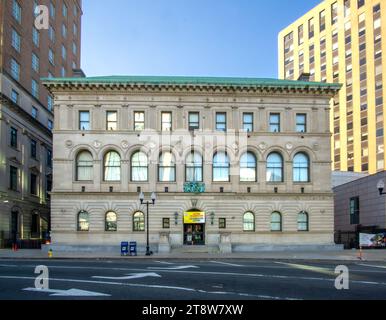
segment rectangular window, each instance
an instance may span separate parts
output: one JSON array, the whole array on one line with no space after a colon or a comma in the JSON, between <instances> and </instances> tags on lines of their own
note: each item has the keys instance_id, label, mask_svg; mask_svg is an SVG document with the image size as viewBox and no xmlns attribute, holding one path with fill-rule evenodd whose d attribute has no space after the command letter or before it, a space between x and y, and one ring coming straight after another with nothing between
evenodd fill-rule
<instances>
[{"instance_id":1,"label":"rectangular window","mask_svg":"<svg viewBox=\"0 0 386 320\"><path fill-rule=\"evenodd\" d=\"M331 5L331 23L332 25L336 23L338 20L338 3L336 2Z\"/></svg>"},{"instance_id":2,"label":"rectangular window","mask_svg":"<svg viewBox=\"0 0 386 320\"><path fill-rule=\"evenodd\" d=\"M163 228L164 229L170 229L170 218L163 218L162 222Z\"/></svg>"},{"instance_id":3,"label":"rectangular window","mask_svg":"<svg viewBox=\"0 0 386 320\"><path fill-rule=\"evenodd\" d=\"M55 63L54 54L52 50L50 48L48 54L49 61L53 66Z\"/></svg>"},{"instance_id":4,"label":"rectangular window","mask_svg":"<svg viewBox=\"0 0 386 320\"><path fill-rule=\"evenodd\" d=\"M37 119L38 113L38 111L36 107L32 106L31 116L35 119Z\"/></svg>"},{"instance_id":5,"label":"rectangular window","mask_svg":"<svg viewBox=\"0 0 386 320\"><path fill-rule=\"evenodd\" d=\"M359 205L360 205L359 201L359 197L355 197L350 199L350 225L359 224L360 218L360 209Z\"/></svg>"},{"instance_id":6,"label":"rectangular window","mask_svg":"<svg viewBox=\"0 0 386 320\"><path fill-rule=\"evenodd\" d=\"M320 23L320 32L324 31L326 27L325 20L325 10L324 10L320 12L320 17L319 15Z\"/></svg>"},{"instance_id":7,"label":"rectangular window","mask_svg":"<svg viewBox=\"0 0 386 320\"><path fill-rule=\"evenodd\" d=\"M16 128L12 127L10 129L10 146L14 148L17 148L18 146L18 130Z\"/></svg>"},{"instance_id":8,"label":"rectangular window","mask_svg":"<svg viewBox=\"0 0 386 320\"><path fill-rule=\"evenodd\" d=\"M32 36L34 45L37 47L39 47L40 39L40 35L38 30L34 27L33 26L32 32Z\"/></svg>"},{"instance_id":9,"label":"rectangular window","mask_svg":"<svg viewBox=\"0 0 386 320\"><path fill-rule=\"evenodd\" d=\"M32 78L31 87L31 92L34 97L37 98L39 97L39 86L37 82L33 79Z\"/></svg>"},{"instance_id":10,"label":"rectangular window","mask_svg":"<svg viewBox=\"0 0 386 320\"><path fill-rule=\"evenodd\" d=\"M49 33L48 31L49 35L49 39L52 40L50 41L54 43L55 41L55 32L52 26L49 26L49 31L48 29Z\"/></svg>"},{"instance_id":11,"label":"rectangular window","mask_svg":"<svg viewBox=\"0 0 386 320\"><path fill-rule=\"evenodd\" d=\"M305 114L297 114L296 117L296 132L300 133L304 133L307 132L307 115Z\"/></svg>"},{"instance_id":12,"label":"rectangular window","mask_svg":"<svg viewBox=\"0 0 386 320\"><path fill-rule=\"evenodd\" d=\"M226 113L216 113L216 129L217 131L221 131L226 132L227 128L227 117Z\"/></svg>"},{"instance_id":13,"label":"rectangular window","mask_svg":"<svg viewBox=\"0 0 386 320\"><path fill-rule=\"evenodd\" d=\"M31 195L35 195L36 197L37 193L37 175L32 173L31 172L30 179L30 193Z\"/></svg>"},{"instance_id":14,"label":"rectangular window","mask_svg":"<svg viewBox=\"0 0 386 320\"><path fill-rule=\"evenodd\" d=\"M134 130L137 131L141 131L145 130L145 113L142 111L138 112L135 112L134 115Z\"/></svg>"},{"instance_id":15,"label":"rectangular window","mask_svg":"<svg viewBox=\"0 0 386 320\"><path fill-rule=\"evenodd\" d=\"M31 139L30 150L30 154L31 158L36 159L37 155L37 143L36 141Z\"/></svg>"},{"instance_id":16,"label":"rectangular window","mask_svg":"<svg viewBox=\"0 0 386 320\"><path fill-rule=\"evenodd\" d=\"M13 17L20 23L21 23L21 16L22 12L21 11L21 7L17 1L15 0L13 0L12 13Z\"/></svg>"},{"instance_id":17,"label":"rectangular window","mask_svg":"<svg viewBox=\"0 0 386 320\"><path fill-rule=\"evenodd\" d=\"M33 53L32 54L32 68L35 72L39 72L39 59L37 55Z\"/></svg>"},{"instance_id":18,"label":"rectangular window","mask_svg":"<svg viewBox=\"0 0 386 320\"><path fill-rule=\"evenodd\" d=\"M67 37L67 28L65 24L62 24L62 37L65 38Z\"/></svg>"},{"instance_id":19,"label":"rectangular window","mask_svg":"<svg viewBox=\"0 0 386 320\"><path fill-rule=\"evenodd\" d=\"M11 98L12 102L14 102L16 104L20 103L19 102L19 93L16 91L12 89L11 94Z\"/></svg>"},{"instance_id":20,"label":"rectangular window","mask_svg":"<svg viewBox=\"0 0 386 320\"><path fill-rule=\"evenodd\" d=\"M253 132L253 126L254 128L253 119L253 113L244 113L243 116L243 130L246 132Z\"/></svg>"},{"instance_id":21,"label":"rectangular window","mask_svg":"<svg viewBox=\"0 0 386 320\"><path fill-rule=\"evenodd\" d=\"M47 98L47 107L49 111L52 111L53 109L53 99L52 97L48 95Z\"/></svg>"},{"instance_id":22,"label":"rectangular window","mask_svg":"<svg viewBox=\"0 0 386 320\"><path fill-rule=\"evenodd\" d=\"M21 51L21 38L17 31L13 29L12 30L12 45L15 50L19 52Z\"/></svg>"},{"instance_id":23,"label":"rectangular window","mask_svg":"<svg viewBox=\"0 0 386 320\"><path fill-rule=\"evenodd\" d=\"M53 129L53 124L52 120L48 120L47 126L50 131L54 130Z\"/></svg>"},{"instance_id":24,"label":"rectangular window","mask_svg":"<svg viewBox=\"0 0 386 320\"><path fill-rule=\"evenodd\" d=\"M270 115L270 119L269 124L270 132L275 133L276 133L280 132L280 114L278 113L271 113Z\"/></svg>"},{"instance_id":25,"label":"rectangular window","mask_svg":"<svg viewBox=\"0 0 386 320\"><path fill-rule=\"evenodd\" d=\"M172 131L172 113L170 112L162 112L161 115L161 131Z\"/></svg>"},{"instance_id":26,"label":"rectangular window","mask_svg":"<svg viewBox=\"0 0 386 320\"><path fill-rule=\"evenodd\" d=\"M18 169L16 167L10 166L10 177L9 186L10 190L17 191L18 185L17 181L18 179Z\"/></svg>"},{"instance_id":27,"label":"rectangular window","mask_svg":"<svg viewBox=\"0 0 386 320\"><path fill-rule=\"evenodd\" d=\"M219 229L226 229L226 218L219 218Z\"/></svg>"},{"instance_id":28,"label":"rectangular window","mask_svg":"<svg viewBox=\"0 0 386 320\"><path fill-rule=\"evenodd\" d=\"M76 36L77 34L77 29L78 31L77 26L74 22L73 27L73 35Z\"/></svg>"},{"instance_id":29,"label":"rectangular window","mask_svg":"<svg viewBox=\"0 0 386 320\"><path fill-rule=\"evenodd\" d=\"M314 18L310 18L312 19L309 19L308 23L309 29L309 39L313 38L314 36Z\"/></svg>"},{"instance_id":30,"label":"rectangular window","mask_svg":"<svg viewBox=\"0 0 386 320\"><path fill-rule=\"evenodd\" d=\"M20 67L19 63L17 63L12 57L11 62L11 75L15 80L19 81L20 79Z\"/></svg>"},{"instance_id":31,"label":"rectangular window","mask_svg":"<svg viewBox=\"0 0 386 320\"><path fill-rule=\"evenodd\" d=\"M344 0L344 17L348 17L351 14L350 3L351 0Z\"/></svg>"},{"instance_id":32,"label":"rectangular window","mask_svg":"<svg viewBox=\"0 0 386 320\"><path fill-rule=\"evenodd\" d=\"M198 130L200 126L199 123L199 113L197 112L189 112L189 122L188 127L189 125L189 130Z\"/></svg>"},{"instance_id":33,"label":"rectangular window","mask_svg":"<svg viewBox=\"0 0 386 320\"><path fill-rule=\"evenodd\" d=\"M55 18L55 14L56 12L55 7L52 2L50 2L49 13L50 11L50 16L51 18Z\"/></svg>"},{"instance_id":34,"label":"rectangular window","mask_svg":"<svg viewBox=\"0 0 386 320\"><path fill-rule=\"evenodd\" d=\"M61 77L64 77L62 78L66 77L66 71L64 67L62 65L61 70Z\"/></svg>"},{"instance_id":35,"label":"rectangular window","mask_svg":"<svg viewBox=\"0 0 386 320\"><path fill-rule=\"evenodd\" d=\"M66 5L64 4L63 3L62 12L63 17L67 17L68 9Z\"/></svg>"},{"instance_id":36,"label":"rectangular window","mask_svg":"<svg viewBox=\"0 0 386 320\"><path fill-rule=\"evenodd\" d=\"M72 45L72 51L75 56L77 53L77 46L75 42L73 42Z\"/></svg>"},{"instance_id":37,"label":"rectangular window","mask_svg":"<svg viewBox=\"0 0 386 320\"><path fill-rule=\"evenodd\" d=\"M362 7L363 5L364 7L365 1L366 0L359 0L357 1L358 5L358 9Z\"/></svg>"},{"instance_id":38,"label":"rectangular window","mask_svg":"<svg viewBox=\"0 0 386 320\"><path fill-rule=\"evenodd\" d=\"M88 111L79 111L79 130L81 130L86 131L91 129L90 124L90 112Z\"/></svg>"},{"instance_id":39,"label":"rectangular window","mask_svg":"<svg viewBox=\"0 0 386 320\"><path fill-rule=\"evenodd\" d=\"M304 43L304 29L303 25L300 25L298 28L298 44L300 45Z\"/></svg>"},{"instance_id":40,"label":"rectangular window","mask_svg":"<svg viewBox=\"0 0 386 320\"><path fill-rule=\"evenodd\" d=\"M64 45L62 45L61 49L62 55L62 59L65 60L66 60L67 56L67 51Z\"/></svg>"},{"instance_id":41,"label":"rectangular window","mask_svg":"<svg viewBox=\"0 0 386 320\"><path fill-rule=\"evenodd\" d=\"M52 150L48 149L46 151L46 165L50 168L52 168Z\"/></svg>"},{"instance_id":42,"label":"rectangular window","mask_svg":"<svg viewBox=\"0 0 386 320\"><path fill-rule=\"evenodd\" d=\"M106 129L110 131L114 131L118 129L118 124L117 111L107 111L106 114Z\"/></svg>"}]
</instances>

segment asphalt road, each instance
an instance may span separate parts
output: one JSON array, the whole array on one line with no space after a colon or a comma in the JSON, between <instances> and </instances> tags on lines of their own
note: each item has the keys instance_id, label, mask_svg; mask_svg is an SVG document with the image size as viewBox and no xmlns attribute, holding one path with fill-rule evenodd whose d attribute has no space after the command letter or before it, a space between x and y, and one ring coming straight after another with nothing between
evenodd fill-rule
<instances>
[{"instance_id":1,"label":"asphalt road","mask_svg":"<svg viewBox=\"0 0 386 320\"><path fill-rule=\"evenodd\" d=\"M136 259L128 260L20 260L0 259L0 299L5 300L105 299L124 300L256 300L279 300L298 299L303 300L316 299L341 300L364 299L368 300L386 299L386 264L371 262L339 262L243 260L162 260ZM343 264L349 268L349 290L339 290L335 289L335 268ZM49 273L49 288L36 289L35 282L37 275L34 270L38 265L46 266ZM45 282L38 278L37 283L40 287Z\"/></svg>"}]
</instances>

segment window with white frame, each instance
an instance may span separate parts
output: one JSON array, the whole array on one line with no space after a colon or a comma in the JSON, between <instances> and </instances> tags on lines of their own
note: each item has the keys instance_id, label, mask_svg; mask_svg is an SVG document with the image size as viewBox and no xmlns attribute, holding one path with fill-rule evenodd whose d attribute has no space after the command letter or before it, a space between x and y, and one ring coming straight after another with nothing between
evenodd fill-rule
<instances>
[{"instance_id":1,"label":"window with white frame","mask_svg":"<svg viewBox=\"0 0 386 320\"><path fill-rule=\"evenodd\" d=\"M144 152L138 151L132 155L131 160L131 181L136 182L144 182L148 181L148 158L147 156Z\"/></svg>"},{"instance_id":2,"label":"window with white frame","mask_svg":"<svg viewBox=\"0 0 386 320\"><path fill-rule=\"evenodd\" d=\"M158 177L160 182L172 182L176 181L176 163L174 155L170 152L163 152L160 156L159 162L158 173Z\"/></svg>"},{"instance_id":3,"label":"window with white frame","mask_svg":"<svg viewBox=\"0 0 386 320\"><path fill-rule=\"evenodd\" d=\"M120 155L116 152L114 151L110 151L105 155L104 160L104 181L120 181L121 179L121 159Z\"/></svg>"},{"instance_id":4,"label":"window with white frame","mask_svg":"<svg viewBox=\"0 0 386 320\"><path fill-rule=\"evenodd\" d=\"M76 161L76 180L79 181L92 181L93 179L93 159L92 154L88 151L81 151L78 155Z\"/></svg>"}]
</instances>

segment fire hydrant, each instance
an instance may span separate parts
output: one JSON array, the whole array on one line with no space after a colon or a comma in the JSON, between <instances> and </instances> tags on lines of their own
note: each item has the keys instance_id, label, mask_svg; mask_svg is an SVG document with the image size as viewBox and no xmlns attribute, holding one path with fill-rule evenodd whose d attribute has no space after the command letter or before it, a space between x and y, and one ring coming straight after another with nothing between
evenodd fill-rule
<instances>
[{"instance_id":1,"label":"fire hydrant","mask_svg":"<svg viewBox=\"0 0 386 320\"><path fill-rule=\"evenodd\" d=\"M49 249L48 253L48 257L51 258L53 257L53 250L51 249Z\"/></svg>"}]
</instances>

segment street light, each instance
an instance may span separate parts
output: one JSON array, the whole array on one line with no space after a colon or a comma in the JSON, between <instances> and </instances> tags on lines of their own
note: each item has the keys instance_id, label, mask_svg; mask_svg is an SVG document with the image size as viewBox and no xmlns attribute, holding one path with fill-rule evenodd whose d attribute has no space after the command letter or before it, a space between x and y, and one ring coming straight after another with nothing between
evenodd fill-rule
<instances>
[{"instance_id":1,"label":"street light","mask_svg":"<svg viewBox=\"0 0 386 320\"><path fill-rule=\"evenodd\" d=\"M147 224L146 222L147 228L147 239L146 252L146 256L150 256L154 253L150 251L149 242L149 204L155 205L156 198L156 194L153 192L151 195L151 201L146 201L145 203L144 199L145 197L143 192L142 191L139 197L139 198L141 205L146 204L147 211L146 216L147 214Z\"/></svg>"},{"instance_id":2,"label":"street light","mask_svg":"<svg viewBox=\"0 0 386 320\"><path fill-rule=\"evenodd\" d=\"M386 195L385 191L384 193L383 191L385 187L385 184L383 180L380 180L377 184L377 189L379 190L379 194L382 195Z\"/></svg>"}]
</instances>

